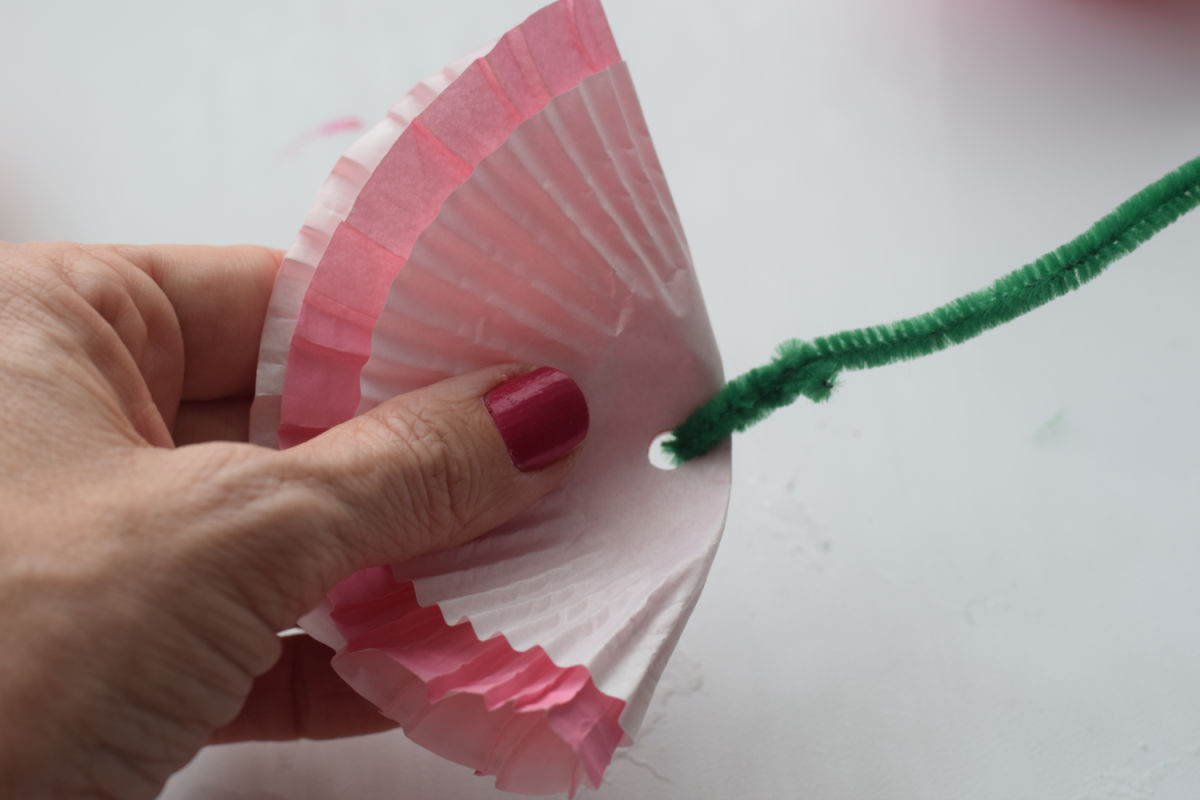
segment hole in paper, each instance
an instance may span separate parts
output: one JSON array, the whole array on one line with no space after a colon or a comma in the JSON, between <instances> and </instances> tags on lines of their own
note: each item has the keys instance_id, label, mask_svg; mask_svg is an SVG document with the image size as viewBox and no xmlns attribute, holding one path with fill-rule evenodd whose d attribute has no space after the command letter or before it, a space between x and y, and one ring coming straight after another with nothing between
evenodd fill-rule
<instances>
[{"instance_id":1,"label":"hole in paper","mask_svg":"<svg viewBox=\"0 0 1200 800\"><path fill-rule=\"evenodd\" d=\"M665 450L662 445L666 440L670 439L672 435L670 431L666 431L654 437L650 444L648 455L648 459L652 466L662 470L670 471L676 469L677 465L674 461L672 455Z\"/></svg>"}]
</instances>

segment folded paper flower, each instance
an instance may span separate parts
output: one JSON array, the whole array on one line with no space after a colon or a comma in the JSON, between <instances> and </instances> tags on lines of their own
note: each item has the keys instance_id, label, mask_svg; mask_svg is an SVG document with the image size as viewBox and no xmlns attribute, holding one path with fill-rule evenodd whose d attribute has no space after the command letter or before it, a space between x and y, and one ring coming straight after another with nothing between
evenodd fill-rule
<instances>
[{"instance_id":1,"label":"folded paper flower","mask_svg":"<svg viewBox=\"0 0 1200 800\"><path fill-rule=\"evenodd\" d=\"M523 515L467 546L352 575L301 623L310 634L334 648L337 672L423 746L495 778L501 789L541 795L598 785L617 747L632 742L658 679L702 588L723 528L731 475L728 444L674 472L656 469L647 458L651 442L722 386L722 370L684 236L634 91L597 0L561 0L532 15L480 57L459 61L414 89L339 160L280 270L263 335L251 437L262 445L291 447L399 393L489 365L516 361L557 367L574 377L588 398L592 419L590 437L568 480Z\"/></svg>"}]
</instances>

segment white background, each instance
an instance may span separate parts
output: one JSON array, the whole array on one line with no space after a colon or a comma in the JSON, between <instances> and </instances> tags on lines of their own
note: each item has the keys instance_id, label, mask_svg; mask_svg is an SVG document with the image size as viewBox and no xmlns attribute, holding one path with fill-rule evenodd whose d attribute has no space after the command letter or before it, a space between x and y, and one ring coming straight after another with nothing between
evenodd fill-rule
<instances>
[{"instance_id":1,"label":"white background","mask_svg":"<svg viewBox=\"0 0 1200 800\"><path fill-rule=\"evenodd\" d=\"M797 404L736 440L733 503L721 553L635 747L619 753L599 798L944 798L948 800L1172 800L1200 795L1200 490L1196 305L1200 300L1200 215L1183 221L1085 289L982 339L916 363L847 376L829 405ZM809 0L670 3L666 0L608 0L609 19L636 83L689 237L729 375L768 360L776 342L909 316L981 286L1078 233L1131 192L1200 152L1200 4L1184 0ZM418 79L506 30L537 8L536 0L430 2L3 2L0 26L0 238L289 244L320 182L350 138L321 138L285 155L296 136L342 114L374 121ZM167 798L500 798L487 781L390 735L332 744L270 745L208 751L168 787Z\"/></svg>"}]
</instances>

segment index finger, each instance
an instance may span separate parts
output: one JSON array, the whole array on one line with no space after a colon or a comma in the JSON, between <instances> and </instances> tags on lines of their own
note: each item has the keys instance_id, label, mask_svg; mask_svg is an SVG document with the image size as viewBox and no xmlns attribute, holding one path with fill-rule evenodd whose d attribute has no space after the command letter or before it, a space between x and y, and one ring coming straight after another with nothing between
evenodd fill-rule
<instances>
[{"instance_id":1,"label":"index finger","mask_svg":"<svg viewBox=\"0 0 1200 800\"><path fill-rule=\"evenodd\" d=\"M255 373L263 324L276 273L283 258L283 251L259 246L201 246L156 245L116 247L118 254L143 271L157 283L174 309L183 337L185 359L182 400L193 401L252 396L254 389Z\"/></svg>"}]
</instances>

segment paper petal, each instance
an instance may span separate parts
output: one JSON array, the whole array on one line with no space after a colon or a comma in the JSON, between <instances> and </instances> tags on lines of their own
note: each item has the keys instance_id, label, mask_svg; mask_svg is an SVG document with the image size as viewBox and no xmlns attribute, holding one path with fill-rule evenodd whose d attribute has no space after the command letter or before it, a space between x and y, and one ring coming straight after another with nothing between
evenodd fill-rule
<instances>
[{"instance_id":1,"label":"paper petal","mask_svg":"<svg viewBox=\"0 0 1200 800\"><path fill-rule=\"evenodd\" d=\"M338 180L337 202L321 205L319 252L307 228L296 248L305 267L280 276L270 362L255 409L256 440L295 444L388 398L446 377L496 363L518 361L555 366L574 376L588 398L593 423L589 439L568 481L519 518L467 546L352 577L302 624L337 650L336 667L352 686L400 721L413 740L496 779L498 787L529 793L571 791L582 782L597 785L618 744L629 742L702 587L723 527L729 484L728 446L675 472L658 471L646 459L651 441L722 385L721 367L684 237L628 74L595 2L563 0L535 14L481 59L465 66L396 137L367 174Z\"/></svg>"}]
</instances>

